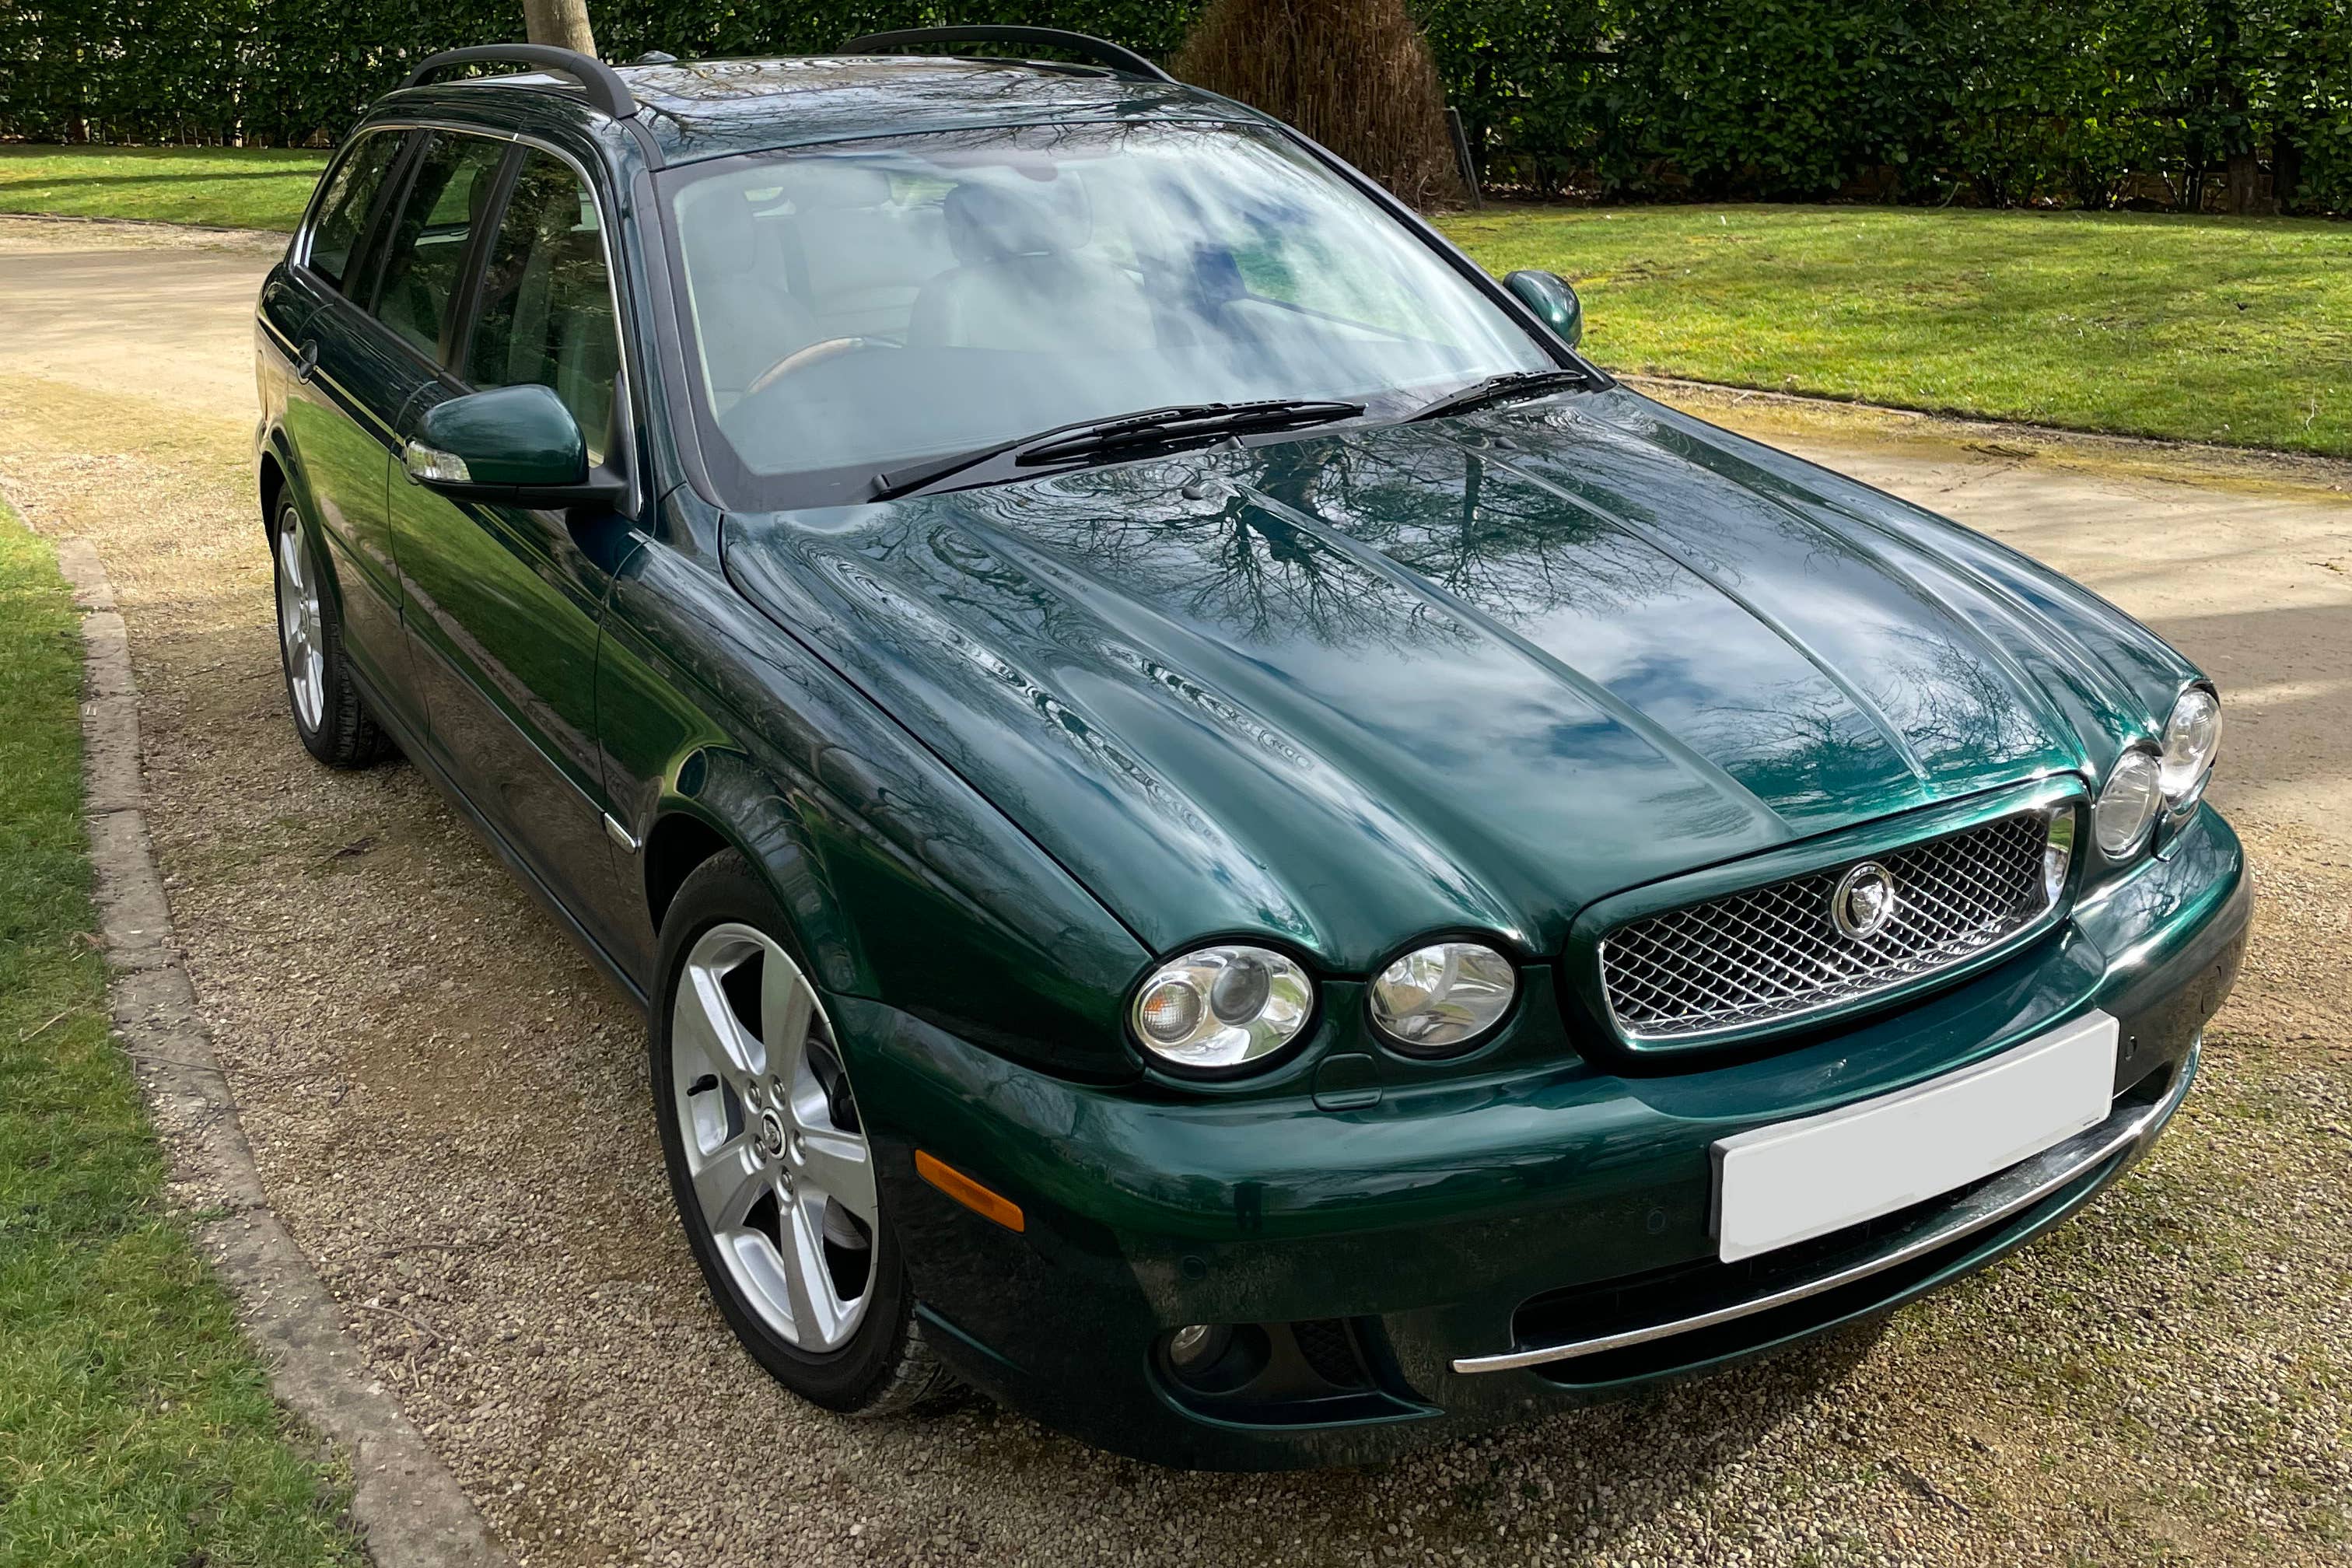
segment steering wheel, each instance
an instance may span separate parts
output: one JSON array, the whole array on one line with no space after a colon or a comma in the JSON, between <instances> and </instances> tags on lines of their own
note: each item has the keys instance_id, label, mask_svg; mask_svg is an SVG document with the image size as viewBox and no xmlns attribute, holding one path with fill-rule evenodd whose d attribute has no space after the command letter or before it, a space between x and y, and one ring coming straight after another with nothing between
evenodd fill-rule
<instances>
[{"instance_id":1,"label":"steering wheel","mask_svg":"<svg viewBox=\"0 0 2352 1568\"><path fill-rule=\"evenodd\" d=\"M844 354L870 348L893 348L898 346L887 341L858 336L846 336L823 340L806 344L783 356L751 382L743 395L747 398L760 394L785 377Z\"/></svg>"}]
</instances>

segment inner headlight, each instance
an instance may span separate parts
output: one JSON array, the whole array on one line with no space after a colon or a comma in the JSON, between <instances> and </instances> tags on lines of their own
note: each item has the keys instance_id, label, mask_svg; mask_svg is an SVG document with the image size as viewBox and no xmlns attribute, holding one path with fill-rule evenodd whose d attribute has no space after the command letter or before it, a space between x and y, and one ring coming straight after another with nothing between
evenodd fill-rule
<instances>
[{"instance_id":1,"label":"inner headlight","mask_svg":"<svg viewBox=\"0 0 2352 1568\"><path fill-rule=\"evenodd\" d=\"M2146 840L2162 802L2158 757L2151 752L2137 749L2126 752L2116 763L2096 801L2093 813L2095 838L2100 850L2111 859L2123 859L2138 849Z\"/></svg>"},{"instance_id":2,"label":"inner headlight","mask_svg":"<svg viewBox=\"0 0 2352 1568\"><path fill-rule=\"evenodd\" d=\"M1402 1047L1419 1052L1441 1051L1468 1043L1497 1023L1508 1010L1516 991L1516 970L1507 958L1487 946L1468 942L1444 942L1420 948L1395 960L1374 979L1370 991L1372 1019L1379 1031Z\"/></svg>"},{"instance_id":3,"label":"inner headlight","mask_svg":"<svg viewBox=\"0 0 2352 1568\"><path fill-rule=\"evenodd\" d=\"M2186 690L2176 703L2165 727L2159 767L2159 783L2167 805L2173 811L2183 811L2199 800L2208 781L2221 735L2221 711L2216 696L2200 687Z\"/></svg>"},{"instance_id":4,"label":"inner headlight","mask_svg":"<svg viewBox=\"0 0 2352 1568\"><path fill-rule=\"evenodd\" d=\"M1313 983L1299 965L1279 952L1246 945L1223 945L1189 952L1158 968L1137 992L1131 1019L1138 1037L1150 1051L1175 1065L1197 1070L1238 1068L1280 1051L1303 1029L1313 1009Z\"/></svg>"}]
</instances>

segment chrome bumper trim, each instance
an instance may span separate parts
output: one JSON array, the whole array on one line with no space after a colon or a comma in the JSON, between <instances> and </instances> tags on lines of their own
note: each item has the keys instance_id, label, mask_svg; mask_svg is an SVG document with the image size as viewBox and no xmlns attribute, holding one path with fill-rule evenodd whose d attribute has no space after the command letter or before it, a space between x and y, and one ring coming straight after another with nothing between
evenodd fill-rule
<instances>
[{"instance_id":1,"label":"chrome bumper trim","mask_svg":"<svg viewBox=\"0 0 2352 1568\"><path fill-rule=\"evenodd\" d=\"M2145 1147L2159 1133L2189 1093L2201 1057L2201 1037L2183 1061L2174 1081L2161 1100L2116 1110L2106 1121L2007 1170L1971 1194L1937 1224L1893 1251L1808 1280L1695 1316L1593 1339L1454 1360L1452 1370L1464 1373L1517 1370L1622 1349L1722 1324L1824 1293L1921 1257L2032 1207L2123 1152Z\"/></svg>"}]
</instances>

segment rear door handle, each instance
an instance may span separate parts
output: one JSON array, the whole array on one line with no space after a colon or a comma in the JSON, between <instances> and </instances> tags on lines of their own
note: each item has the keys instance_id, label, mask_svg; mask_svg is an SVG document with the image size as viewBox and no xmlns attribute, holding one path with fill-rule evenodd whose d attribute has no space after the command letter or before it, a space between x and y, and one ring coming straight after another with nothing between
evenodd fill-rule
<instances>
[{"instance_id":1,"label":"rear door handle","mask_svg":"<svg viewBox=\"0 0 2352 1568\"><path fill-rule=\"evenodd\" d=\"M315 339L303 343L294 365L294 374L298 382L308 383L316 370L319 357L319 347Z\"/></svg>"}]
</instances>

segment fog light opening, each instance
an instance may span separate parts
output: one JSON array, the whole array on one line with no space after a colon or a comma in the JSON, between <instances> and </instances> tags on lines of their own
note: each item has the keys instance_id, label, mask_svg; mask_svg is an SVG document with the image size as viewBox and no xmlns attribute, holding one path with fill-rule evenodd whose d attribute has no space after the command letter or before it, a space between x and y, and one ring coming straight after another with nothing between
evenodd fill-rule
<instances>
[{"instance_id":1,"label":"fog light opening","mask_svg":"<svg viewBox=\"0 0 2352 1568\"><path fill-rule=\"evenodd\" d=\"M1266 1331L1255 1324L1232 1325L1192 1324L1177 1328L1163 1338L1160 1350L1169 1375L1184 1388L1202 1394L1225 1394L1246 1386L1265 1369L1271 1348Z\"/></svg>"},{"instance_id":2,"label":"fog light opening","mask_svg":"<svg viewBox=\"0 0 2352 1568\"><path fill-rule=\"evenodd\" d=\"M1181 1371L1195 1371L1213 1363L1226 1347L1231 1336L1230 1330L1218 1325L1192 1324L1178 1329L1170 1338L1168 1349L1171 1363Z\"/></svg>"}]
</instances>

